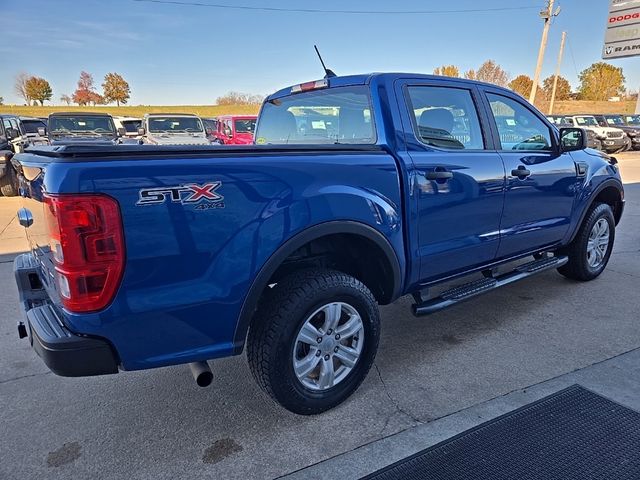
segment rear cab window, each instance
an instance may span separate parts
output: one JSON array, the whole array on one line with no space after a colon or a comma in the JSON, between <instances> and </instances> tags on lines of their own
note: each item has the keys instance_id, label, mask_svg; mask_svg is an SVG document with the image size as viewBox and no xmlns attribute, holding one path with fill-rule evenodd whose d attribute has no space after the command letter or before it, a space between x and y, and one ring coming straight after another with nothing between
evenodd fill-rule
<instances>
[{"instance_id":1,"label":"rear cab window","mask_svg":"<svg viewBox=\"0 0 640 480\"><path fill-rule=\"evenodd\" d=\"M46 124L42 121L38 120L22 120L22 125L25 132L25 133L36 134L38 133L38 128L46 128Z\"/></svg>"},{"instance_id":2,"label":"rear cab window","mask_svg":"<svg viewBox=\"0 0 640 480\"><path fill-rule=\"evenodd\" d=\"M337 87L292 94L264 102L255 136L257 144L372 144L376 142L375 128L371 113L371 105L368 86L360 85L356 86Z\"/></svg>"},{"instance_id":3,"label":"rear cab window","mask_svg":"<svg viewBox=\"0 0 640 480\"><path fill-rule=\"evenodd\" d=\"M413 129L418 140L427 145L444 149L463 150L481 150L485 148L485 144L476 107L470 90L456 87L424 85L426 86L408 86L406 90L408 105L412 119Z\"/></svg>"}]
</instances>

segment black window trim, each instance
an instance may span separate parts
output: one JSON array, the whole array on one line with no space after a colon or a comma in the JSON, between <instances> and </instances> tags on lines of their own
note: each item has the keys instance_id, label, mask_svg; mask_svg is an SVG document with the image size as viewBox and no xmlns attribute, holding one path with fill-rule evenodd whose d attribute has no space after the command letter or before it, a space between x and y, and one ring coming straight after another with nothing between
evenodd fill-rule
<instances>
[{"instance_id":1,"label":"black window trim","mask_svg":"<svg viewBox=\"0 0 640 480\"><path fill-rule=\"evenodd\" d=\"M409 81L402 86L402 90L408 115L411 125L412 135L419 144L438 151L462 153L475 153L492 151L493 141L492 137L489 135L490 131L489 126L485 124L481 109L482 103L478 92L475 85L463 84L459 85L436 81L429 81L423 82ZM410 87L450 88L448 89L466 90L470 95L475 110L482 139L483 148L466 149L468 148L458 149L448 148L435 146L427 143L419 136L417 121L415 117L413 106L409 92Z\"/></svg>"},{"instance_id":2,"label":"black window trim","mask_svg":"<svg viewBox=\"0 0 640 480\"><path fill-rule=\"evenodd\" d=\"M494 146L496 151L501 152L535 153L540 154L546 153L551 154L557 153L558 149L559 136L559 129L553 128L549 121L541 113L536 111L527 101L514 95L511 95L507 92L496 90L489 88L485 88L481 91L486 102L485 108L494 133ZM533 116L537 118L547 127L552 144L550 150L542 150L538 149L524 150L503 149L497 124L495 117L491 108L491 103L488 96L489 94L506 98L518 103L529 111Z\"/></svg>"}]
</instances>

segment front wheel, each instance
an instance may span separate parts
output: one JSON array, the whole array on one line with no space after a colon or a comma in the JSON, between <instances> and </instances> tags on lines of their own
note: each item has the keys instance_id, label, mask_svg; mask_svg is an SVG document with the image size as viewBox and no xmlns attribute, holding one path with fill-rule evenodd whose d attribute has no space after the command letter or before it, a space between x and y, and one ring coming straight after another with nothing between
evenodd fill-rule
<instances>
[{"instance_id":1,"label":"front wheel","mask_svg":"<svg viewBox=\"0 0 640 480\"><path fill-rule=\"evenodd\" d=\"M608 263L613 247L615 235L615 221L611 207L607 204L599 203L592 206L572 243L562 253L568 254L569 262L558 269L561 274L568 278L583 281L588 281L594 279L602 273Z\"/></svg>"},{"instance_id":2,"label":"front wheel","mask_svg":"<svg viewBox=\"0 0 640 480\"><path fill-rule=\"evenodd\" d=\"M320 413L336 406L348 398L364 380L374 360L379 340L379 314L375 298L366 286L353 277L338 271L314 269L297 272L278 282L257 315L249 332L247 353L250 369L258 384L278 403L293 413L308 415Z\"/></svg>"}]
</instances>

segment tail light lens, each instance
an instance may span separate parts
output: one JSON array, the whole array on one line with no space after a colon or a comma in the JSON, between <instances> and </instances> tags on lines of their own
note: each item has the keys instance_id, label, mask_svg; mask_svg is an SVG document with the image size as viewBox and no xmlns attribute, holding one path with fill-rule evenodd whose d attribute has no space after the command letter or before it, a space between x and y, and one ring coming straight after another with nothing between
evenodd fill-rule
<instances>
[{"instance_id":1,"label":"tail light lens","mask_svg":"<svg viewBox=\"0 0 640 480\"><path fill-rule=\"evenodd\" d=\"M88 312L102 309L110 303L119 287L124 267L125 255L121 217L117 201L108 195L45 195L44 200L57 285L63 306L68 310L74 312Z\"/></svg>"}]
</instances>

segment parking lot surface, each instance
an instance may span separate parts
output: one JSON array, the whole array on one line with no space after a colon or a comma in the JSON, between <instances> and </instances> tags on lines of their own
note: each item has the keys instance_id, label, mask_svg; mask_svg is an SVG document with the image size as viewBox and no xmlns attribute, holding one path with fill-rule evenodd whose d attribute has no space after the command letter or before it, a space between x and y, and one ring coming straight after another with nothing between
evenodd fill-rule
<instances>
[{"instance_id":1,"label":"parking lot surface","mask_svg":"<svg viewBox=\"0 0 640 480\"><path fill-rule=\"evenodd\" d=\"M461 410L640 348L638 285L640 281L640 153L619 154L626 191L626 212L618 228L614 252L608 268L598 280L588 283L571 282L552 271L521 282L428 317L414 318L410 312L411 299L403 298L382 309L383 327L380 348L375 365L364 384L347 403L316 418L297 416L274 405L255 387L243 356L212 362L215 383L206 389L197 388L186 366L90 378L63 378L50 374L25 340L18 340L15 325L20 315L10 259L26 247L14 218L18 200L0 197L0 432L0 479L109 478L113 479L216 478L224 479L277 478L401 432L409 432Z\"/></svg>"}]
</instances>

